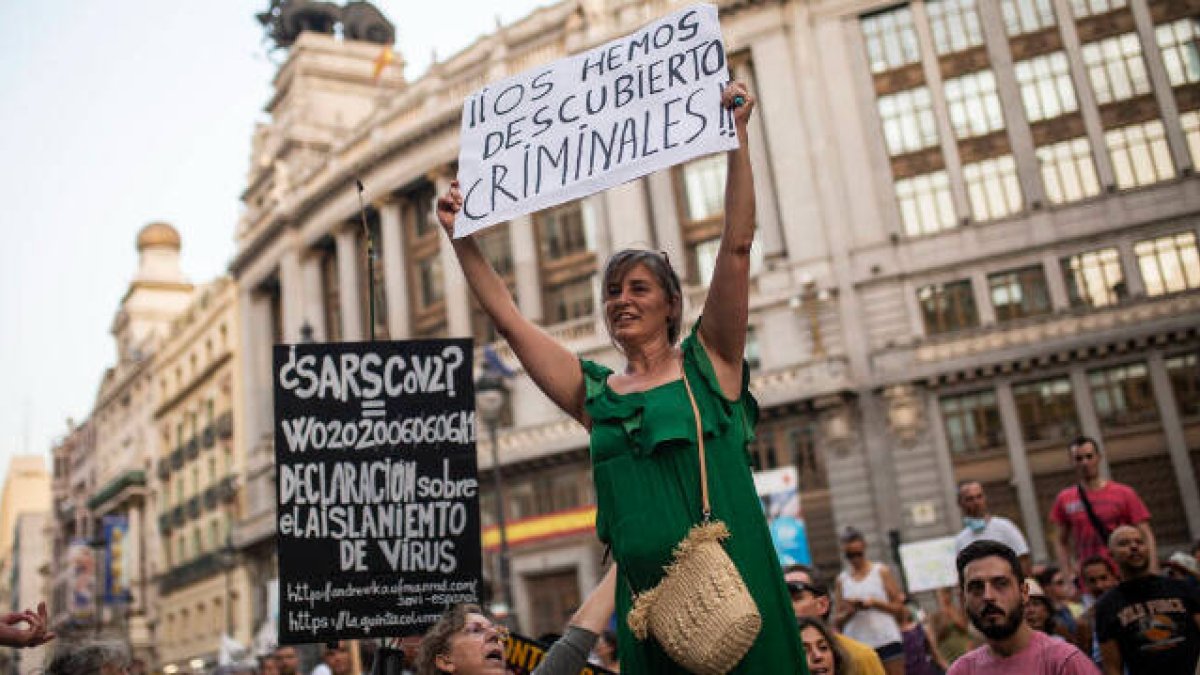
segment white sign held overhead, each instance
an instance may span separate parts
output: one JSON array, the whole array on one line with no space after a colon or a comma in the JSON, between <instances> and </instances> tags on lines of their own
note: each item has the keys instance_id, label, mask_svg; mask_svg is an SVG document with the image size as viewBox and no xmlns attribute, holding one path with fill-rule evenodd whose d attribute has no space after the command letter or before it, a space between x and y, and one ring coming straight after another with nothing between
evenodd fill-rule
<instances>
[{"instance_id":1,"label":"white sign held overhead","mask_svg":"<svg viewBox=\"0 0 1200 675\"><path fill-rule=\"evenodd\" d=\"M909 592L913 593L956 586L958 582L957 570L955 562L956 556L954 537L942 537L903 544L899 548L899 554L904 570Z\"/></svg>"},{"instance_id":2,"label":"white sign held overhead","mask_svg":"<svg viewBox=\"0 0 1200 675\"><path fill-rule=\"evenodd\" d=\"M721 106L721 92L729 79L716 6L701 3L659 19L629 35L586 51L484 86L464 100L458 175L465 202L455 221L456 238L512 218L580 198L697 157L738 147L732 113Z\"/></svg>"}]
</instances>

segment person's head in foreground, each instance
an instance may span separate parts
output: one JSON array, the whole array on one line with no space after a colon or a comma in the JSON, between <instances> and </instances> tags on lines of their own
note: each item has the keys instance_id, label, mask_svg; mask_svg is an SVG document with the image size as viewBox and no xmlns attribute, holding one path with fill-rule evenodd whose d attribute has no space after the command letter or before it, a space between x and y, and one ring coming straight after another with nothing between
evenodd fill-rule
<instances>
[{"instance_id":1,"label":"person's head in foreground","mask_svg":"<svg viewBox=\"0 0 1200 675\"><path fill-rule=\"evenodd\" d=\"M798 618L801 638L806 656L810 675L841 675L844 671L846 659L832 633L823 621L811 616L803 616Z\"/></svg>"},{"instance_id":2,"label":"person's head in foreground","mask_svg":"<svg viewBox=\"0 0 1200 675\"><path fill-rule=\"evenodd\" d=\"M132 663L130 652L126 644L116 640L96 640L77 643L60 643L55 650L55 654L46 668L45 675L126 675Z\"/></svg>"},{"instance_id":3,"label":"person's head in foreground","mask_svg":"<svg viewBox=\"0 0 1200 675\"><path fill-rule=\"evenodd\" d=\"M682 328L682 294L680 280L664 253L637 249L624 249L612 255L605 266L603 279L604 316L611 339L624 352L654 345L663 341L670 347L678 342Z\"/></svg>"},{"instance_id":4,"label":"person's head in foreground","mask_svg":"<svg viewBox=\"0 0 1200 675\"><path fill-rule=\"evenodd\" d=\"M998 542L983 540L970 544L959 553L956 563L968 615L973 625L990 641L1003 641L1017 633L1025 622L1025 609L1029 599L1028 588L1022 580L1020 562L1012 549Z\"/></svg>"},{"instance_id":5,"label":"person's head in foreground","mask_svg":"<svg viewBox=\"0 0 1200 675\"><path fill-rule=\"evenodd\" d=\"M505 675L504 645L506 632L483 613L480 607L470 604L452 606L427 632L419 648L416 661L418 675L436 675L442 673L452 673L458 675Z\"/></svg>"}]
</instances>

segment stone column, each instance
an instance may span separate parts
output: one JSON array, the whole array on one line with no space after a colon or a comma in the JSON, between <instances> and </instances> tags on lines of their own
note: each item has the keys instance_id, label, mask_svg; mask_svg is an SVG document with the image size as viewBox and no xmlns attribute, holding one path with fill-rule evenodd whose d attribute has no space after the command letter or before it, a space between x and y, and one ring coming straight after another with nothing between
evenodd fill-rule
<instances>
[{"instance_id":1,"label":"stone column","mask_svg":"<svg viewBox=\"0 0 1200 675\"><path fill-rule=\"evenodd\" d=\"M764 259L768 260L783 256L785 251L779 213L779 207L772 172L771 153L768 142L767 131L761 114L754 114L750 119L748 127L749 148L752 170L755 178L756 214L757 228L756 241L762 248ZM741 64L732 71L734 79L746 83L751 92L758 92L758 87L751 64ZM670 221L678 232L678 225L673 193L665 205L671 210ZM658 199L651 185L652 199ZM660 172L669 178L669 171ZM657 211L655 219L657 225Z\"/></svg>"},{"instance_id":2,"label":"stone column","mask_svg":"<svg viewBox=\"0 0 1200 675\"><path fill-rule=\"evenodd\" d=\"M792 65L795 61L786 34L782 29L757 36L750 46L760 88L757 92L766 139L771 141L770 161L779 201L779 216L783 226L783 235L789 257L793 259L824 259L828 254L819 197L816 191L816 179L810 159L811 153L810 140L804 127L795 123L796 113L800 106L795 73Z\"/></svg>"},{"instance_id":3,"label":"stone column","mask_svg":"<svg viewBox=\"0 0 1200 675\"><path fill-rule=\"evenodd\" d=\"M1136 30L1141 41L1148 73L1163 124L1170 152L1178 175L1188 175L1193 167L1185 136L1179 123L1179 111L1157 41L1153 19L1146 0L1131 0L1129 4L1136 26Z\"/></svg>"},{"instance_id":4,"label":"stone column","mask_svg":"<svg viewBox=\"0 0 1200 675\"><path fill-rule=\"evenodd\" d=\"M317 252L311 251L300 260L301 273L304 292L304 319L312 329L314 342L323 342L327 340L328 333L325 321L323 281L321 275L321 258Z\"/></svg>"},{"instance_id":5,"label":"stone column","mask_svg":"<svg viewBox=\"0 0 1200 675\"><path fill-rule=\"evenodd\" d=\"M239 421L244 433L245 447L248 453L265 439L269 441L271 436L273 413L273 391L271 385L272 360L271 355L272 337L269 299L252 289L242 288L238 304L240 315L242 380L245 388L244 410Z\"/></svg>"},{"instance_id":6,"label":"stone column","mask_svg":"<svg viewBox=\"0 0 1200 675\"><path fill-rule=\"evenodd\" d=\"M1112 164L1104 138L1104 131L1096 100L1081 53L1081 44L1071 9L1069 0L1053 0L1055 13L1058 18L1063 43L1076 91L1076 97L1094 159L1097 172L1097 178L1101 186L1115 189L1116 181Z\"/></svg>"},{"instance_id":7,"label":"stone column","mask_svg":"<svg viewBox=\"0 0 1200 675\"><path fill-rule=\"evenodd\" d=\"M1149 354L1147 360L1151 383L1167 443L1172 465L1179 488L1190 533L1192 539L1200 538L1200 492L1193 478L1195 475L1177 403L1162 353L1155 350Z\"/></svg>"},{"instance_id":8,"label":"stone column","mask_svg":"<svg viewBox=\"0 0 1200 675\"><path fill-rule=\"evenodd\" d=\"M1000 5L995 2L982 2L977 4L980 24L985 36L986 47L995 77L1011 148L1025 202L1029 208L1038 209L1045 205L1047 201L1030 126L1025 116L1024 105L1012 66L1013 62Z\"/></svg>"},{"instance_id":9,"label":"stone column","mask_svg":"<svg viewBox=\"0 0 1200 675\"><path fill-rule=\"evenodd\" d=\"M364 339L363 304L359 297L359 263L356 230L350 227L344 227L335 233L339 295L342 318L342 340L347 341L358 341Z\"/></svg>"},{"instance_id":10,"label":"stone column","mask_svg":"<svg viewBox=\"0 0 1200 675\"><path fill-rule=\"evenodd\" d=\"M1134 245L1132 241L1126 241L1117 243L1118 252L1127 293L1130 298L1140 298L1146 295L1145 286L1137 256L1134 251Z\"/></svg>"},{"instance_id":11,"label":"stone column","mask_svg":"<svg viewBox=\"0 0 1200 675\"><path fill-rule=\"evenodd\" d=\"M1070 300L1060 260L1054 252L1047 252L1042 258L1041 262L1047 282L1047 286L1053 311L1067 311L1070 307Z\"/></svg>"},{"instance_id":12,"label":"stone column","mask_svg":"<svg viewBox=\"0 0 1200 675\"><path fill-rule=\"evenodd\" d=\"M659 249L667 251L672 260L684 260L684 244L679 221L672 168L651 174L646 178L656 243Z\"/></svg>"},{"instance_id":13,"label":"stone column","mask_svg":"<svg viewBox=\"0 0 1200 675\"><path fill-rule=\"evenodd\" d=\"M1098 443L1103 443L1103 436L1091 393L1090 383L1086 371L1083 367L1073 367L1069 374L1077 412L1082 434L1095 439ZM1100 459L1101 463L1100 467L1101 473L1106 478L1111 475L1106 453L1101 452Z\"/></svg>"},{"instance_id":14,"label":"stone column","mask_svg":"<svg viewBox=\"0 0 1200 675\"><path fill-rule=\"evenodd\" d=\"M472 337L470 294L469 288L451 244L444 239L445 235L439 232L439 255L442 263L444 294L447 317L448 334L452 337ZM448 191L452 177L448 167L441 167L430 173L429 178L435 185L434 201L427 204L417 204L416 208L432 211L436 208L436 198Z\"/></svg>"},{"instance_id":15,"label":"stone column","mask_svg":"<svg viewBox=\"0 0 1200 675\"><path fill-rule=\"evenodd\" d=\"M539 323L543 320L544 314L539 274L538 247L533 220L529 214L513 218L509 224L509 235L514 271L516 295L522 314L532 321Z\"/></svg>"},{"instance_id":16,"label":"stone column","mask_svg":"<svg viewBox=\"0 0 1200 675\"><path fill-rule=\"evenodd\" d=\"M925 400L929 418L931 436L935 445L938 469L942 477L943 498L945 502L947 514L961 514L958 504L959 491L949 447L949 443L945 434L944 420L941 414L940 402L936 392L931 390L926 392Z\"/></svg>"},{"instance_id":17,"label":"stone column","mask_svg":"<svg viewBox=\"0 0 1200 675\"><path fill-rule=\"evenodd\" d=\"M1022 431L1011 384L1007 379L996 381L995 389L997 402L1005 435L1013 483L1017 489L1019 504L1025 527L1025 534L1029 542L1033 559L1049 559L1045 531L1042 525L1042 515L1039 510L1032 476L1027 457Z\"/></svg>"},{"instance_id":18,"label":"stone column","mask_svg":"<svg viewBox=\"0 0 1200 675\"><path fill-rule=\"evenodd\" d=\"M381 262L383 269L389 333L392 339L405 339L411 336L411 321L406 279L406 264L401 213L401 203L393 199L383 201L378 205L381 221Z\"/></svg>"},{"instance_id":19,"label":"stone column","mask_svg":"<svg viewBox=\"0 0 1200 675\"><path fill-rule=\"evenodd\" d=\"M650 247L654 245L651 224L649 220L643 181L639 179L617 186L601 194L605 202L608 215L607 222L614 248L641 247Z\"/></svg>"},{"instance_id":20,"label":"stone column","mask_svg":"<svg viewBox=\"0 0 1200 675\"><path fill-rule=\"evenodd\" d=\"M279 275L283 341L287 343L299 343L300 329L304 321L304 282L301 271L298 243L294 239L283 252L280 259Z\"/></svg>"}]
</instances>

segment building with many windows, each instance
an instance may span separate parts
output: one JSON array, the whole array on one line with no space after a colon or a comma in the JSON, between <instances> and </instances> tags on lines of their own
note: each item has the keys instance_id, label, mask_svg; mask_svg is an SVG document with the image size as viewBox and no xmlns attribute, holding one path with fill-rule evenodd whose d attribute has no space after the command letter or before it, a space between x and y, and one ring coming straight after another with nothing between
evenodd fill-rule
<instances>
[{"instance_id":1,"label":"building with many windows","mask_svg":"<svg viewBox=\"0 0 1200 675\"><path fill-rule=\"evenodd\" d=\"M186 670L196 661L215 666L222 634L246 646L252 641L249 613L254 584L233 541L233 526L241 515L238 485L243 456L234 441L238 367L236 293L231 279L223 276L195 290L191 304L176 317L156 353L153 378L158 398L154 418L158 439L150 497L157 533L153 576L157 580L156 637L159 663Z\"/></svg>"},{"instance_id":2,"label":"building with many windows","mask_svg":"<svg viewBox=\"0 0 1200 675\"><path fill-rule=\"evenodd\" d=\"M840 566L835 532L853 524L884 558L889 545L957 531L956 483L982 480L996 509L1024 526L1039 560L1049 556L1046 516L1054 492L1073 481L1065 444L1081 430L1102 440L1110 475L1135 486L1148 502L1163 550L1200 535L1200 334L1200 184L1192 173L1200 150L1200 64L1195 37L1200 7L1188 0L782 0L721 0L718 4L733 76L748 83L760 100L749 131L759 207L747 355L762 416L751 455L759 467L797 466L815 562L829 572ZM319 340L473 335L481 345L497 337L473 303L431 205L454 175L462 99L484 83L601 44L676 8L664 0L594 0L549 5L480 39L409 83L393 73L371 80L380 47L313 33L299 36L278 73L269 122L257 130L232 272L238 281L245 404L243 429L250 464L247 499L269 513L272 481L271 344ZM528 315L580 356L617 363L599 315L597 270L614 250L636 244L666 251L684 275L687 314L694 320L707 290L722 220L724 160L715 156L663 171L596 195L496 226L478 235L482 246ZM525 633L556 629L598 577L601 550L589 525L594 503L585 433L518 374L498 440L518 618ZM365 183L369 226L377 242L375 324L369 327L365 251L354 184ZM494 550L494 495L484 494L485 545ZM488 439L479 439L481 472L494 471Z\"/></svg>"},{"instance_id":3,"label":"building with many windows","mask_svg":"<svg viewBox=\"0 0 1200 675\"><path fill-rule=\"evenodd\" d=\"M51 508L52 522L52 537L50 542L51 586L47 601L53 630L65 640L80 637L91 629L95 611L95 563L88 539L93 531L91 512L87 506L88 497L96 490L92 468L94 460L95 438L94 427L89 419L77 424L68 420L66 433L52 448Z\"/></svg>"}]
</instances>

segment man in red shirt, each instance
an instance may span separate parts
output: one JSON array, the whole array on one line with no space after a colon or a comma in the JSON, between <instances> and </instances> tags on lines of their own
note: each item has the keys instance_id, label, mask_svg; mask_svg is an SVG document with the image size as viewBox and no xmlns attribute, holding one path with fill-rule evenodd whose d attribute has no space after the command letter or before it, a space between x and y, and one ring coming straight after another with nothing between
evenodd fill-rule
<instances>
[{"instance_id":1,"label":"man in red shirt","mask_svg":"<svg viewBox=\"0 0 1200 675\"><path fill-rule=\"evenodd\" d=\"M1057 495L1049 517L1058 526L1058 535L1055 543L1059 567L1073 580L1077 574L1079 563L1094 555L1101 555L1111 560L1106 543L1110 534L1120 525L1131 525L1140 530L1148 547L1151 560L1157 561L1155 540L1149 523L1150 513L1141 499L1131 487L1115 481L1103 479L1100 475L1100 446L1094 439L1082 436L1073 440L1068 449L1079 481L1075 484L1064 489Z\"/></svg>"}]
</instances>

